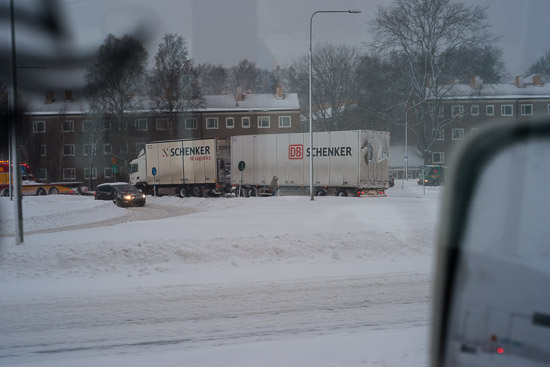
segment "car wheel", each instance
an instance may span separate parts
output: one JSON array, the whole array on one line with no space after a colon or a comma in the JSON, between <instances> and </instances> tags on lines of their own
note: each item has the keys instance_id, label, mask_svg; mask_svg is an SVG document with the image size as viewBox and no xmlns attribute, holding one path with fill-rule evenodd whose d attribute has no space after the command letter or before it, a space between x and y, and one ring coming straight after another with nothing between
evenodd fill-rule
<instances>
[{"instance_id":1,"label":"car wheel","mask_svg":"<svg viewBox=\"0 0 550 367\"><path fill-rule=\"evenodd\" d=\"M42 188L38 188L36 194L36 195L41 196L47 195L46 190Z\"/></svg>"},{"instance_id":2,"label":"car wheel","mask_svg":"<svg viewBox=\"0 0 550 367\"><path fill-rule=\"evenodd\" d=\"M51 189L50 187L48 194L51 195L58 195L59 193L59 192L58 188L54 187L52 187Z\"/></svg>"},{"instance_id":3,"label":"car wheel","mask_svg":"<svg viewBox=\"0 0 550 367\"><path fill-rule=\"evenodd\" d=\"M118 207L122 207L122 201L120 199L116 199L115 203Z\"/></svg>"}]
</instances>

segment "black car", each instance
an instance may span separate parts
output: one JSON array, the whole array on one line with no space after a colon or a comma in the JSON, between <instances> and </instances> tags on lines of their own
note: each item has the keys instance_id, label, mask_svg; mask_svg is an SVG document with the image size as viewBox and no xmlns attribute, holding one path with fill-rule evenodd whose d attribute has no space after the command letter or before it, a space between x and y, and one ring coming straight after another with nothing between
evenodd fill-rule
<instances>
[{"instance_id":1,"label":"black car","mask_svg":"<svg viewBox=\"0 0 550 367\"><path fill-rule=\"evenodd\" d=\"M95 197L96 200L112 200L118 207L129 206L144 206L146 202L146 195L134 186L124 182L117 183L107 183L98 185L96 190Z\"/></svg>"}]
</instances>

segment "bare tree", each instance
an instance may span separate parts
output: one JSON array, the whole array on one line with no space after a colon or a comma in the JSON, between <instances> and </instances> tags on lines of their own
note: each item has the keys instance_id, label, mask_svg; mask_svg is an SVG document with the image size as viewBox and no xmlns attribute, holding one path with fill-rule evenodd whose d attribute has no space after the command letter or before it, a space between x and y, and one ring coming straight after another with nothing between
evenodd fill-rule
<instances>
[{"instance_id":1,"label":"bare tree","mask_svg":"<svg viewBox=\"0 0 550 367\"><path fill-rule=\"evenodd\" d=\"M546 51L544 56L540 57L535 63L530 66L526 72L527 75L537 74L541 74L542 75L546 78L550 78L550 51Z\"/></svg>"},{"instance_id":2,"label":"bare tree","mask_svg":"<svg viewBox=\"0 0 550 367\"><path fill-rule=\"evenodd\" d=\"M245 91L250 90L255 92L258 73L258 70L255 63L251 62L246 59L242 59L237 65L230 68L227 81L227 85L229 89L234 94L239 86L241 88Z\"/></svg>"},{"instance_id":3,"label":"bare tree","mask_svg":"<svg viewBox=\"0 0 550 367\"><path fill-rule=\"evenodd\" d=\"M176 123L175 118L176 113L193 110L197 108L204 107L205 102L200 89L198 77L192 66L192 61L188 57L188 50L184 38L175 34L164 34L163 39L159 46L155 59L155 64L149 76L149 91L152 108L158 112L167 114L170 127L170 132L173 136Z\"/></svg>"},{"instance_id":4,"label":"bare tree","mask_svg":"<svg viewBox=\"0 0 550 367\"><path fill-rule=\"evenodd\" d=\"M346 129L345 118L347 113L351 110L357 99L358 90L355 75L359 61L359 54L356 48L344 45L323 44L315 47L312 53L312 94L313 116L315 120L314 130L339 130ZM307 56L303 56L292 64L287 73L291 89L298 93L301 106L309 106L309 61ZM306 108L303 113L309 117L309 112Z\"/></svg>"},{"instance_id":5,"label":"bare tree","mask_svg":"<svg viewBox=\"0 0 550 367\"><path fill-rule=\"evenodd\" d=\"M133 37L126 35L120 38L109 33L97 53L95 63L88 68L85 76L86 80L86 91L89 104L93 106L94 110L113 115L118 121L120 130L124 119L124 113L137 109L142 101L142 92L148 54L142 43Z\"/></svg>"},{"instance_id":6,"label":"bare tree","mask_svg":"<svg viewBox=\"0 0 550 367\"><path fill-rule=\"evenodd\" d=\"M449 62L460 48L470 49L483 48L495 39L490 35L487 20L486 6L467 6L455 0L395 0L392 4L386 7L380 7L372 24L375 40L373 44L379 52L396 52L402 55L407 62L406 73L410 87L410 96L406 101L406 107L416 105L415 111L416 119L409 125L418 138L419 146L426 162L430 162L432 146L435 142L441 129L455 120L451 119L440 119L436 112L441 101L449 91L453 75L446 73Z\"/></svg>"},{"instance_id":7,"label":"bare tree","mask_svg":"<svg viewBox=\"0 0 550 367\"><path fill-rule=\"evenodd\" d=\"M203 94L211 95L222 94L227 83L227 76L228 72L226 68L221 65L215 65L208 63L203 63L195 67L195 70L198 75L199 79L199 87Z\"/></svg>"}]
</instances>

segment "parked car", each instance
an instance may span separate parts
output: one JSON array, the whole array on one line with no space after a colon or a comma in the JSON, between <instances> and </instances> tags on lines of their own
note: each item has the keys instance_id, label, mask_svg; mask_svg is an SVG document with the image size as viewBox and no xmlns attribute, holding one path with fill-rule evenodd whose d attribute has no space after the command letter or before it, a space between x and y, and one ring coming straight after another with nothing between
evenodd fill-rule
<instances>
[{"instance_id":1,"label":"parked car","mask_svg":"<svg viewBox=\"0 0 550 367\"><path fill-rule=\"evenodd\" d=\"M146 195L134 186L124 182L118 182L114 183L106 183L98 185L96 190L95 197L96 200L112 200L118 207L129 206L144 206L146 202Z\"/></svg>"}]
</instances>

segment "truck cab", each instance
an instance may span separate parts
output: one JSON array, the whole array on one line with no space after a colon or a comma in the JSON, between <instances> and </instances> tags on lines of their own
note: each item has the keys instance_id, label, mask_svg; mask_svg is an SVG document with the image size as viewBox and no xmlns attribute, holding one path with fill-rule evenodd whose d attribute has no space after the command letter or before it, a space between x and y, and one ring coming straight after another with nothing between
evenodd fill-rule
<instances>
[{"instance_id":1,"label":"truck cab","mask_svg":"<svg viewBox=\"0 0 550 367\"><path fill-rule=\"evenodd\" d=\"M446 166L436 165L426 165L421 172L417 181L418 185L433 186L438 186L444 183L446 175ZM424 172L424 176L422 176L422 172Z\"/></svg>"}]
</instances>

